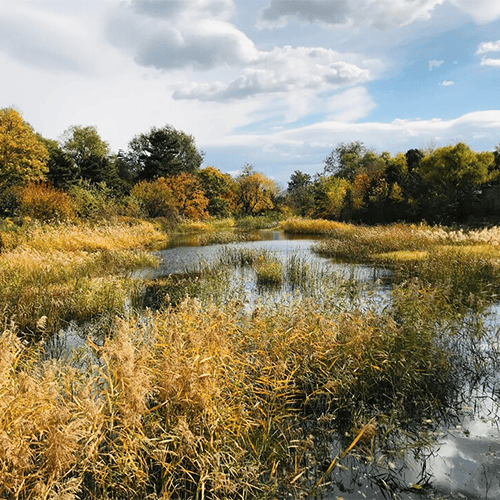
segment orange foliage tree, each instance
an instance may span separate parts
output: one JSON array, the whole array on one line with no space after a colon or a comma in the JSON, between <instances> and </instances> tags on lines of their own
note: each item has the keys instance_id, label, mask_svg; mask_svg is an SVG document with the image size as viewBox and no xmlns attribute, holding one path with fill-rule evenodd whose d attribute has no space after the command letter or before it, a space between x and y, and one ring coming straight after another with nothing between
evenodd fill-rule
<instances>
[{"instance_id":1,"label":"orange foliage tree","mask_svg":"<svg viewBox=\"0 0 500 500\"><path fill-rule=\"evenodd\" d=\"M54 188L51 184L30 182L19 190L18 199L18 209L19 215L27 216L41 220L47 221L68 220L72 219L75 214L70 196L62 190Z\"/></svg>"},{"instance_id":2,"label":"orange foliage tree","mask_svg":"<svg viewBox=\"0 0 500 500\"><path fill-rule=\"evenodd\" d=\"M131 196L136 199L140 206L147 215L152 217L165 216L163 217L175 218L180 215L194 219L199 219L208 216L206 209L209 202L205 195L200 182L197 177L191 174L184 173L174 176L166 177L161 177L153 181L142 181L135 185L131 192Z\"/></svg>"}]
</instances>

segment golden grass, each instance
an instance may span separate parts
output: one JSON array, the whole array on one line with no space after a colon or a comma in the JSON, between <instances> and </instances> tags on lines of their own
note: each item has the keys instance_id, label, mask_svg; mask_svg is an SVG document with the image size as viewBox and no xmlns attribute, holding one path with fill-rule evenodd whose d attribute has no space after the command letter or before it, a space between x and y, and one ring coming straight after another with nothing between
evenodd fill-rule
<instances>
[{"instance_id":1,"label":"golden grass","mask_svg":"<svg viewBox=\"0 0 500 500\"><path fill-rule=\"evenodd\" d=\"M9 231L1 231L1 238L5 250L10 250L20 246L44 252L61 251L67 252L84 251L91 252L101 250L120 250L151 247L161 245L165 245L168 240L167 235L161 232L157 226L149 222L137 220L122 222L107 223L96 226L67 224L53 225L43 225L35 224Z\"/></svg>"},{"instance_id":2,"label":"golden grass","mask_svg":"<svg viewBox=\"0 0 500 500\"><path fill-rule=\"evenodd\" d=\"M346 438L336 462L341 463L347 454L363 453L369 428L371 446L410 415L419 419L447 384L446 358L433 341L432 320L418 331L412 324L400 325L387 313L332 314L318 303L306 302L272 308L260 308L249 315L240 304L203 308L196 301L188 300L175 309L170 308L144 319L116 322L113 334L102 346L92 346L95 355L73 367L70 363L42 361L8 329L0 339L0 475L0 497L29 499L55 498L64 492L68 499L210 498L215 499L291 496L296 498L319 486L325 473L320 464L332 462L332 426Z\"/></svg>"},{"instance_id":3,"label":"golden grass","mask_svg":"<svg viewBox=\"0 0 500 500\"><path fill-rule=\"evenodd\" d=\"M415 251L399 250L401 251L388 252L379 254L375 254L372 256L374 260L382 262L389 262L393 263L402 262L410 262L419 261L425 259L428 255L428 251Z\"/></svg>"},{"instance_id":4,"label":"golden grass","mask_svg":"<svg viewBox=\"0 0 500 500\"><path fill-rule=\"evenodd\" d=\"M33 333L50 333L71 320L85 321L100 315L120 313L127 299L138 285L126 276L131 270L156 265L156 260L147 249L166 241L166 237L151 223L137 222L132 224L124 223L106 224L98 227L65 225L52 226L36 225L28 228L15 240L9 239L10 231L1 233L4 246L0 256L0 307L7 318L15 320L21 330ZM40 317L45 317L45 330L41 332L36 326Z\"/></svg>"},{"instance_id":5,"label":"golden grass","mask_svg":"<svg viewBox=\"0 0 500 500\"><path fill-rule=\"evenodd\" d=\"M347 224L338 222L321 219L311 219L293 218L280 222L279 227L286 232L298 234L311 234L324 235L341 234L344 232L351 231L355 226L351 224Z\"/></svg>"}]
</instances>

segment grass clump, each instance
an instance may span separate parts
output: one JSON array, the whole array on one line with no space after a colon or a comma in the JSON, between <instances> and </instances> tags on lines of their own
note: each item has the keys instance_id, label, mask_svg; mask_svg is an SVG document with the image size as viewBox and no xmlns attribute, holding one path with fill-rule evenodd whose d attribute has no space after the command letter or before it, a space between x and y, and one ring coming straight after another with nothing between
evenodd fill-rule
<instances>
[{"instance_id":1,"label":"grass clump","mask_svg":"<svg viewBox=\"0 0 500 500\"><path fill-rule=\"evenodd\" d=\"M275 286L280 285L283 281L283 264L278 258L261 258L256 261L254 269L255 269L257 280L257 284L261 286L268 286L266 285Z\"/></svg>"}]
</instances>

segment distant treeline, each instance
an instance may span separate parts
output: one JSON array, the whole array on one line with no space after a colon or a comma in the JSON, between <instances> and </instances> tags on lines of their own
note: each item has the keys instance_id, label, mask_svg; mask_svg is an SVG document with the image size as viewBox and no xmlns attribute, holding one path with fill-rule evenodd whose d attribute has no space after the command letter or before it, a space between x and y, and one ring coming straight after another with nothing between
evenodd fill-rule
<instances>
[{"instance_id":1,"label":"distant treeline","mask_svg":"<svg viewBox=\"0 0 500 500\"><path fill-rule=\"evenodd\" d=\"M113 152L94 126L73 126L66 130L59 141L44 138L33 130L13 107L0 110L0 215L4 217L29 217L46 220L70 220L76 218L104 217L113 214L165 218L174 222L182 218L198 219L269 214L273 213L368 223L425 220L430 223L457 223L494 217L498 208L495 202L495 186L500 184L500 151L477 153L464 144L425 150L415 149L393 156L386 152L380 154L357 142L338 145L325 160L323 172L312 175L295 170L286 189L280 189L273 180L247 164L238 176L233 177L212 166L201 168L204 153L197 148L193 137L168 125L162 128L154 127L130 140L126 151Z\"/></svg>"}]
</instances>

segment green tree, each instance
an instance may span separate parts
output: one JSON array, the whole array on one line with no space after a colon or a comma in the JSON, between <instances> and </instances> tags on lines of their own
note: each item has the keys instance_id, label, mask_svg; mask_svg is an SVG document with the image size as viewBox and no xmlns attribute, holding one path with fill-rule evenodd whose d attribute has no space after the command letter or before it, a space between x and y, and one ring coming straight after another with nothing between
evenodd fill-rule
<instances>
[{"instance_id":1,"label":"green tree","mask_svg":"<svg viewBox=\"0 0 500 500\"><path fill-rule=\"evenodd\" d=\"M99 158L108 157L110 154L110 148L108 143L101 138L95 126L71 126L64 132L61 140L63 149L73 160L77 166L80 166L84 161L94 157Z\"/></svg>"},{"instance_id":2,"label":"green tree","mask_svg":"<svg viewBox=\"0 0 500 500\"><path fill-rule=\"evenodd\" d=\"M183 173L197 174L203 160L203 153L196 148L195 139L191 136L168 125L162 128L153 127L148 133L141 134L133 138L129 143L128 164L139 180L152 180L162 177L166 177Z\"/></svg>"},{"instance_id":3,"label":"green tree","mask_svg":"<svg viewBox=\"0 0 500 500\"><path fill-rule=\"evenodd\" d=\"M63 150L57 141L43 138L42 140L48 152L49 156L47 163L48 170L47 175L47 179L54 187L67 189L77 181L79 177L79 172L72 158L65 152Z\"/></svg>"},{"instance_id":4,"label":"green tree","mask_svg":"<svg viewBox=\"0 0 500 500\"><path fill-rule=\"evenodd\" d=\"M111 155L110 147L108 143L101 138L95 126L72 126L64 132L61 140L63 152L70 158L73 163L72 171L73 182L80 179L94 184L105 183L116 194L122 194L127 191L125 182L121 179L118 169L118 160L116 156ZM58 170L62 174L61 169Z\"/></svg>"},{"instance_id":5,"label":"green tree","mask_svg":"<svg viewBox=\"0 0 500 500\"><path fill-rule=\"evenodd\" d=\"M314 187L311 175L297 170L290 176L287 190L289 202L292 208L302 216L310 215L314 209Z\"/></svg>"},{"instance_id":6,"label":"green tree","mask_svg":"<svg viewBox=\"0 0 500 500\"><path fill-rule=\"evenodd\" d=\"M363 159L368 151L364 145L358 141L348 143L342 143L337 146L324 161L324 170L325 174L333 175L340 178L344 178L352 182L363 166Z\"/></svg>"},{"instance_id":7,"label":"green tree","mask_svg":"<svg viewBox=\"0 0 500 500\"><path fill-rule=\"evenodd\" d=\"M12 108L0 109L0 186L3 190L8 187L25 184L31 181L43 181L48 170L47 163L49 156L47 150L42 141L33 130L30 125L25 122L17 111Z\"/></svg>"},{"instance_id":8,"label":"green tree","mask_svg":"<svg viewBox=\"0 0 500 500\"><path fill-rule=\"evenodd\" d=\"M230 216L235 207L235 198L237 190L237 185L230 175L224 173L212 166L208 166L200 171L198 176L201 182L205 194L209 201L207 209L210 215L216 217L226 217Z\"/></svg>"},{"instance_id":9,"label":"green tree","mask_svg":"<svg viewBox=\"0 0 500 500\"><path fill-rule=\"evenodd\" d=\"M428 190L430 203L428 215L437 221L450 222L462 220L472 213L474 203L477 199L480 186L488 182L491 171L495 163L495 155L490 152L477 153L473 151L464 143L459 143L454 146L448 146L436 149L421 160L418 170Z\"/></svg>"}]
</instances>

